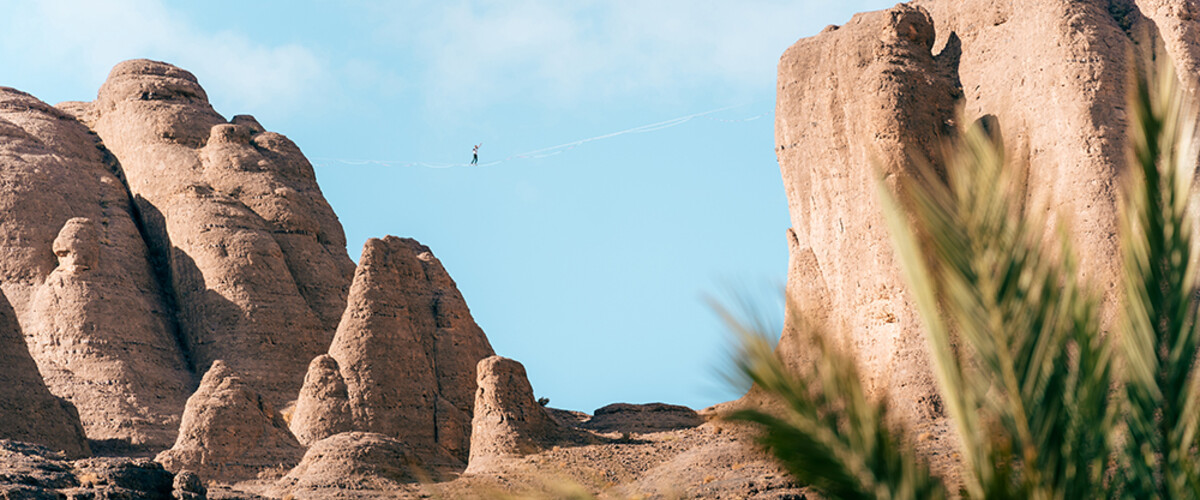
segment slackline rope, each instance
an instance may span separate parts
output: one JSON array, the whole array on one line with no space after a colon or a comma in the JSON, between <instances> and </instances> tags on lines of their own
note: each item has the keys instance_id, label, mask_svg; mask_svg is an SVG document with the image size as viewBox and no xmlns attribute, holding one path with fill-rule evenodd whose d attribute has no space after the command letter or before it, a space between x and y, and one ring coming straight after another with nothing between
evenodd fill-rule
<instances>
[{"instance_id":1,"label":"slackline rope","mask_svg":"<svg viewBox=\"0 0 1200 500\"><path fill-rule=\"evenodd\" d=\"M713 121L725 123L741 123L756 120L768 114L764 113L741 119L722 119L706 116L742 106L744 105L733 105L683 116L619 131L508 156L502 159L477 164L463 163L443 163L416 161L400 161L334 158L314 158L314 165L327 166L333 163L352 166L369 165L396 167L421 167L437 169L460 167L480 168L494 166L511 160L536 159L558 155L590 142L603 140L623 135L652 132L674 127L702 117Z\"/></svg>"}]
</instances>

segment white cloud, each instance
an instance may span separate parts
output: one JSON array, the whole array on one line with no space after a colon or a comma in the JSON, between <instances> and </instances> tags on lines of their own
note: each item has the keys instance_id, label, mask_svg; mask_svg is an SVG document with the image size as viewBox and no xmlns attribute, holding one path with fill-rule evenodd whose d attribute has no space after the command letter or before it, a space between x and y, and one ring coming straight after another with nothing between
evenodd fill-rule
<instances>
[{"instance_id":1,"label":"white cloud","mask_svg":"<svg viewBox=\"0 0 1200 500\"><path fill-rule=\"evenodd\" d=\"M386 29L402 44L412 45L427 67L424 86L441 105L472 105L526 95L542 96L550 105L617 98L633 93L656 95L668 100L679 91L729 92L731 100L768 97L774 88L775 65L781 52L799 37L814 33L829 22L843 22L866 2L749 0L735 2L674 0L649 2L638 0L551 2L531 0L462 1L429 2L405 12L393 12L394 20Z\"/></svg>"},{"instance_id":2,"label":"white cloud","mask_svg":"<svg viewBox=\"0 0 1200 500\"><path fill-rule=\"evenodd\" d=\"M229 115L250 111L260 113L283 114L300 106L326 83L324 62L306 47L293 44L271 46L257 43L243 35L230 32L203 32L158 0L123 0L99 2L88 0L54 0L43 2L22 2L5 8L8 19L0 33L0 58L10 67L29 71L61 74L65 78L79 78L86 88L97 88L113 65L123 60L142 57L167 61L195 73L220 112Z\"/></svg>"}]
</instances>

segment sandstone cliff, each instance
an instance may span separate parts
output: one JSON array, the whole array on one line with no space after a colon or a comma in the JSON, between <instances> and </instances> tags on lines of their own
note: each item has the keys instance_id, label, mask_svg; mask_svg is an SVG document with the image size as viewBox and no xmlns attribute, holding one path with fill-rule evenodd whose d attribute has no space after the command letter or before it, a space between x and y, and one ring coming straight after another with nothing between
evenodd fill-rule
<instances>
[{"instance_id":1,"label":"sandstone cliff","mask_svg":"<svg viewBox=\"0 0 1200 500\"><path fill-rule=\"evenodd\" d=\"M10 89L0 89L0 122L6 130L0 153L0 237L5 240L0 258L0 286L11 299L32 355L52 392L72 401L79 409L90 438L138 445L167 446L174 438L180 410L194 382L176 340L172 314L152 270L138 219L114 159L85 126L58 110L26 94Z\"/></svg>"},{"instance_id":2,"label":"sandstone cliff","mask_svg":"<svg viewBox=\"0 0 1200 500\"><path fill-rule=\"evenodd\" d=\"M875 168L882 170L890 187L911 169L914 156L936 161L936 146L952 129L957 98L968 122L987 116L997 118L1009 158L1028 164L1026 210L1057 216L1059 224L1066 224L1088 281L1105 292L1107 323L1112 320L1117 283L1116 196L1124 166L1125 101L1130 57L1170 56L1188 88L1197 89L1200 54L1200 8L1195 0L1088 1L921 0L884 11L859 14L844 25L829 27L814 37L802 39L785 52L779 64L776 148L791 213L788 295L794 307L823 329L847 339L875 393L885 394L909 420L941 414L915 312L903 288L873 190ZM804 362L792 334L785 330L778 352L793 363Z\"/></svg>"},{"instance_id":3,"label":"sandstone cliff","mask_svg":"<svg viewBox=\"0 0 1200 500\"><path fill-rule=\"evenodd\" d=\"M957 92L955 82L942 68L953 63L950 53L935 58L931 51L935 33L928 15L922 10L901 4L892 10L859 14L844 26L828 28L817 36L801 40L786 51L779 64L776 143L794 227L789 232L791 259L787 291L794 304L821 317L810 317L818 327L845 337L850 348L858 354L869 387L905 402L897 409L915 419L937 415L936 394L916 316L905 292L874 191L875 165L893 180L911 170L910 152L931 158L940 138L948 134ZM795 362L802 356L786 333L778 348L787 360Z\"/></svg>"},{"instance_id":4,"label":"sandstone cliff","mask_svg":"<svg viewBox=\"0 0 1200 500\"><path fill-rule=\"evenodd\" d=\"M203 371L216 359L223 359L277 405L295 398L309 360L326 350L344 305L353 265L345 251L345 238L339 223L317 187L312 168L295 145L280 134L268 132L251 117L239 116L228 122L214 111L194 75L168 64L136 59L116 65L93 103L66 106L97 133L119 162L144 222L151 250L164 260L182 339L197 370Z\"/></svg>"}]
</instances>

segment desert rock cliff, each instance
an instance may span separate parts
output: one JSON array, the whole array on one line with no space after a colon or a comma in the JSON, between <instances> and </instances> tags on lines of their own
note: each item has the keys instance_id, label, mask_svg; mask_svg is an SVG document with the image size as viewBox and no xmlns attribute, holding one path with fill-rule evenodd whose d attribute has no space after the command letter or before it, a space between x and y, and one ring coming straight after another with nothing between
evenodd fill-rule
<instances>
[{"instance_id":1,"label":"desert rock cliff","mask_svg":"<svg viewBox=\"0 0 1200 500\"><path fill-rule=\"evenodd\" d=\"M937 145L956 127L955 105L962 106L962 121L996 118L1010 159L1028 164L1026 209L1067 227L1086 279L1104 293L1107 323L1113 319L1117 283L1116 202L1124 164L1125 100L1131 57L1171 57L1186 87L1195 90L1200 79L1200 5L1195 0L1089 1L920 0L882 11L859 14L846 23L801 40L786 51L779 64L776 124L776 149L791 213L788 295L793 308L821 328L847 340L875 393L885 394L906 419L937 417L941 413L916 313L904 289L874 191L875 168L882 172L890 189L921 160L937 164ZM802 364L804 355L787 329L778 351L785 359Z\"/></svg>"}]
</instances>

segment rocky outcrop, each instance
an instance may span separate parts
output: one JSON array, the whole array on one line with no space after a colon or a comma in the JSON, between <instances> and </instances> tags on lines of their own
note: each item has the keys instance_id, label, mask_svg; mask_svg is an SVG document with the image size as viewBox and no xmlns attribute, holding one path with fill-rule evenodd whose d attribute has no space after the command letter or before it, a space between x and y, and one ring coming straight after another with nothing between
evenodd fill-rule
<instances>
[{"instance_id":1,"label":"rocky outcrop","mask_svg":"<svg viewBox=\"0 0 1200 500\"><path fill-rule=\"evenodd\" d=\"M301 444L308 446L327 437L352 430L354 426L347 389L336 360L327 354L313 359L291 417L289 427Z\"/></svg>"},{"instance_id":2,"label":"rocky outcrop","mask_svg":"<svg viewBox=\"0 0 1200 500\"><path fill-rule=\"evenodd\" d=\"M59 264L34 294L29 313L29 328L46 382L59 395L75 403L89 438L94 440L117 441L126 446L163 449L174 442L183 406L193 382L174 339L165 335L168 331L161 318L140 307L147 305L102 272L100 233L97 223L88 218L71 218L65 224L52 245Z\"/></svg>"},{"instance_id":3,"label":"rocky outcrop","mask_svg":"<svg viewBox=\"0 0 1200 500\"><path fill-rule=\"evenodd\" d=\"M0 438L39 444L73 457L90 455L90 449L76 410L70 403L57 398L50 393L41 379L36 366L28 351L11 307L4 296L0 293Z\"/></svg>"},{"instance_id":4,"label":"rocky outcrop","mask_svg":"<svg viewBox=\"0 0 1200 500\"><path fill-rule=\"evenodd\" d=\"M880 170L891 185L914 169L910 154L933 158L941 137L948 136L958 87L945 68L954 64L952 52L931 55L935 32L927 12L903 4L889 10L855 15L847 24L799 41L785 52L779 63L776 118L776 147L792 218L789 296L793 302L829 304L828 312L806 308L806 313L824 315L825 322L813 325L845 337L861 365L868 387L901 403L893 406L911 419L936 415L936 391L918 322L899 273L875 192L875 171ZM803 360L786 353L801 354L794 344L797 324L788 323L778 349L793 365Z\"/></svg>"},{"instance_id":5,"label":"rocky outcrop","mask_svg":"<svg viewBox=\"0 0 1200 500\"><path fill-rule=\"evenodd\" d=\"M173 472L188 470L206 480L233 481L251 479L268 469L282 471L295 466L304 450L288 430L281 416L264 397L255 392L221 360L216 360L205 375L198 389L188 400L177 440L172 448L159 454L156 460Z\"/></svg>"},{"instance_id":6,"label":"rocky outcrop","mask_svg":"<svg viewBox=\"0 0 1200 500\"><path fill-rule=\"evenodd\" d=\"M403 488L405 484L437 477L436 473L423 470L421 461L399 440L377 433L347 432L334 435L316 442L308 449L300 463L278 482L272 492L272 496L302 498L338 497L345 494L346 490L355 491L363 490L394 491Z\"/></svg>"},{"instance_id":7,"label":"rocky outcrop","mask_svg":"<svg viewBox=\"0 0 1200 500\"><path fill-rule=\"evenodd\" d=\"M446 453L462 462L467 458L475 385L475 363L493 353L487 338L472 318L463 297L448 274L429 249L414 240L391 237L367 240L349 294L348 305L329 351L330 360L314 360L294 416L294 431L308 440L320 440L345 427L328 423L341 422L340 384L345 383L353 430L383 434L401 440L418 456L438 463ZM329 395L320 403L308 396L317 394ZM340 370L341 382L331 372L335 366Z\"/></svg>"},{"instance_id":8,"label":"rocky outcrop","mask_svg":"<svg viewBox=\"0 0 1200 500\"><path fill-rule=\"evenodd\" d=\"M155 462L144 459L112 458L96 458L70 461L61 454L44 447L14 441L0 440L0 499L90 499L95 498L141 500L157 500L170 497L172 490L172 474Z\"/></svg>"},{"instance_id":9,"label":"rocky outcrop","mask_svg":"<svg viewBox=\"0 0 1200 500\"><path fill-rule=\"evenodd\" d=\"M904 291L873 189L875 170L881 170L890 188L911 170L913 156L936 160L936 144L951 132L952 107L959 97L966 123L986 117L997 122L1010 159L1028 164L1024 210L1058 219L1044 229L1049 236L1065 224L1086 280L1105 294L1105 325L1115 317L1119 265L1116 233L1117 193L1125 163L1126 113L1124 107L1132 55L1168 54L1187 88L1195 90L1200 79L1200 10L1195 0L1049 1L967 0L919 0L884 11L859 14L843 26L831 26L816 36L800 40L785 52L779 65L776 119L776 146L792 218L788 295L794 311L802 311L808 325L845 337L872 391L890 397L892 405L910 420L941 415L915 313ZM778 348L782 358L801 365L805 355L791 321Z\"/></svg>"},{"instance_id":10,"label":"rocky outcrop","mask_svg":"<svg viewBox=\"0 0 1200 500\"><path fill-rule=\"evenodd\" d=\"M171 310L154 275L135 209L120 177L119 165L86 127L68 115L22 92L0 87L0 193L0 281L0 287L11 300L32 355L52 392L75 403L84 416L84 424L92 438L155 446L167 446L173 438L185 398L194 382L176 340ZM92 223L67 223L81 217Z\"/></svg>"},{"instance_id":11,"label":"rocky outcrop","mask_svg":"<svg viewBox=\"0 0 1200 500\"><path fill-rule=\"evenodd\" d=\"M498 356L492 356L480 361L477 368L478 378L467 473L481 473L492 467L497 460L528 455L559 444L586 444L600 441L588 433L564 426L536 401L523 365L514 360Z\"/></svg>"},{"instance_id":12,"label":"rocky outcrop","mask_svg":"<svg viewBox=\"0 0 1200 500\"><path fill-rule=\"evenodd\" d=\"M591 419L584 423L582 427L600 432L648 433L691 428L703 424L704 420L696 411L684 406L661 403L637 404L615 403L595 410Z\"/></svg>"},{"instance_id":13,"label":"rocky outcrop","mask_svg":"<svg viewBox=\"0 0 1200 500\"><path fill-rule=\"evenodd\" d=\"M228 122L213 110L194 75L165 63L136 59L116 65L93 103L71 103L63 106L93 128L120 163L143 219L152 250L167 263L170 288L177 304L180 334L196 368L204 371L215 359L223 359L277 405L295 398L309 360L326 350L344 304L353 266L345 251L345 239L339 223L317 187L312 169L297 147L281 135L265 131L252 117L240 116Z\"/></svg>"}]
</instances>

